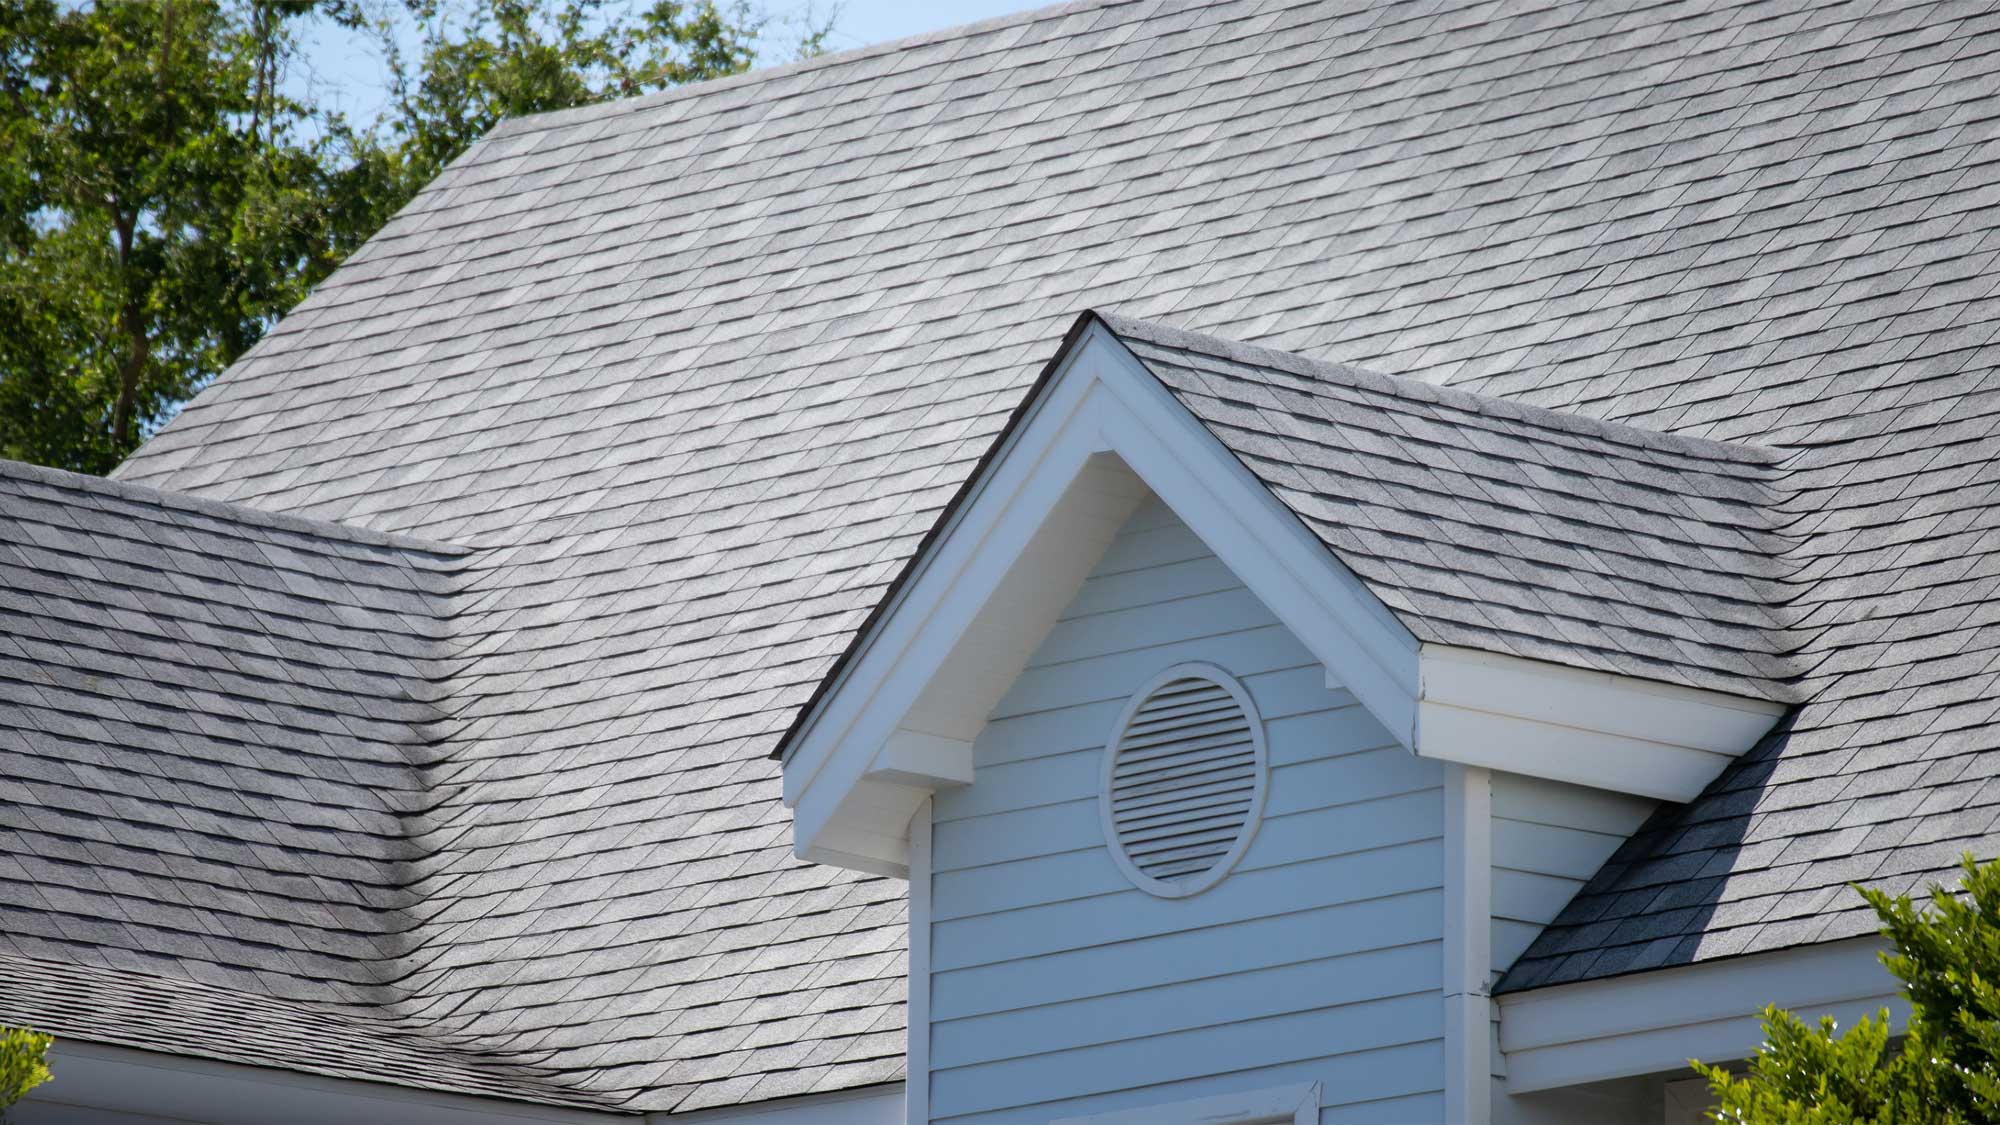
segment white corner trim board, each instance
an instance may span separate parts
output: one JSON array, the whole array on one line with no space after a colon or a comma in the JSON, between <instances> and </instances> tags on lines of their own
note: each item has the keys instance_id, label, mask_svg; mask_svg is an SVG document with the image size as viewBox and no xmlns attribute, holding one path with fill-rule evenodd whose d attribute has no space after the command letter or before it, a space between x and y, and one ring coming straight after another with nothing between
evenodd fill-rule
<instances>
[{"instance_id":1,"label":"white corner trim board","mask_svg":"<svg viewBox=\"0 0 2000 1125\"><path fill-rule=\"evenodd\" d=\"M1485 768L1448 763L1445 774L1445 850L1442 989L1445 1008L1445 1117L1456 1125L1486 1125L1491 1116L1492 1005L1490 997L1491 949L1491 774Z\"/></svg>"},{"instance_id":2,"label":"white corner trim board","mask_svg":"<svg viewBox=\"0 0 2000 1125\"><path fill-rule=\"evenodd\" d=\"M1501 995L1501 1048L1507 1061L1507 1090L1520 1093L1645 1074L1684 1071L1690 1058L1712 1061L1735 1060L1754 1052L1763 1039L1759 1015L1764 1004L1777 1004L1810 1021L1830 1014L1844 1026L1886 1007L1899 1028L1909 1013L1898 983L1878 961L1882 939L1864 937Z\"/></svg>"},{"instance_id":3,"label":"white corner trim board","mask_svg":"<svg viewBox=\"0 0 2000 1125\"><path fill-rule=\"evenodd\" d=\"M1675 802L1691 801L1728 763L1752 747L1782 717L1785 707L1778 703L1461 648L1426 643L1421 650L1415 749L1422 756Z\"/></svg>"},{"instance_id":4,"label":"white corner trim board","mask_svg":"<svg viewBox=\"0 0 2000 1125\"><path fill-rule=\"evenodd\" d=\"M1105 1113L1056 1119L1050 1125L1317 1125L1321 1103L1321 1089L1319 1083L1302 1083Z\"/></svg>"},{"instance_id":5,"label":"white corner trim board","mask_svg":"<svg viewBox=\"0 0 2000 1125\"><path fill-rule=\"evenodd\" d=\"M932 870L932 803L928 798L920 804L909 825L909 875L906 1004L906 1056L903 1122L907 1125L930 1125L930 1053Z\"/></svg>"},{"instance_id":6,"label":"white corner trim board","mask_svg":"<svg viewBox=\"0 0 2000 1125\"><path fill-rule=\"evenodd\" d=\"M1301 640L1337 681L1406 742L1414 724L1417 644L1412 636L1101 324L1091 324L1061 359L1053 376L860 645L848 667L803 723L784 761L784 797L793 810L795 850L802 858L904 877L909 863L905 826L919 803L939 788L971 781L970 747L991 711L1124 522L1149 492L1159 496Z\"/></svg>"}]
</instances>

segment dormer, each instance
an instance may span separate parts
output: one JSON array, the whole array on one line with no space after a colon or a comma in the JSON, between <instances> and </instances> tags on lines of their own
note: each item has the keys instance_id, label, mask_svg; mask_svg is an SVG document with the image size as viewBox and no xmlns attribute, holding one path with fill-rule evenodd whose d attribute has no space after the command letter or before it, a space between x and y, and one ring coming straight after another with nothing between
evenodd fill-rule
<instances>
[{"instance_id":1,"label":"dormer","mask_svg":"<svg viewBox=\"0 0 2000 1125\"><path fill-rule=\"evenodd\" d=\"M1049 1120L1311 1120L1365 1103L1453 1121L1483 1120L1492 1095L1492 982L1659 801L1688 801L1777 722L1785 703L1761 460L1720 445L1667 439L1101 315L1086 314L783 744L784 788L800 857L912 880L910 1120L1014 1110Z\"/></svg>"}]
</instances>

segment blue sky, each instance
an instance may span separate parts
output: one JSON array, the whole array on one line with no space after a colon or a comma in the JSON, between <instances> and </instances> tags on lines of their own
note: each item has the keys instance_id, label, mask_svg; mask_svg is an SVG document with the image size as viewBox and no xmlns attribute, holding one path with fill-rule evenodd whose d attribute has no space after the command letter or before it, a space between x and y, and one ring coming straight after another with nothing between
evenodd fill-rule
<instances>
[{"instance_id":1,"label":"blue sky","mask_svg":"<svg viewBox=\"0 0 2000 1125\"><path fill-rule=\"evenodd\" d=\"M309 32L301 62L287 78L295 94L341 109L357 122L373 118L387 97L376 47L372 41L320 23ZM1054 0L841 0L829 48L845 50L1046 5ZM774 24L761 66L790 62L790 48L801 18L808 11L825 12L828 0L767 0L760 6L772 15Z\"/></svg>"},{"instance_id":2,"label":"blue sky","mask_svg":"<svg viewBox=\"0 0 2000 1125\"><path fill-rule=\"evenodd\" d=\"M842 7L836 29L834 47L846 49L980 20L1012 12L1043 6L1049 0L906 0L851 0Z\"/></svg>"}]
</instances>

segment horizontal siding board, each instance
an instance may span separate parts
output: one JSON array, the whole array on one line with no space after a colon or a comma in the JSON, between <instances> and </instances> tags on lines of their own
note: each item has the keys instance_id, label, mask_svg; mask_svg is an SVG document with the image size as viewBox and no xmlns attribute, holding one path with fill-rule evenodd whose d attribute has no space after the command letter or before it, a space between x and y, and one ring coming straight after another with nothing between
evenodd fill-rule
<instances>
[{"instance_id":1,"label":"horizontal siding board","mask_svg":"<svg viewBox=\"0 0 2000 1125\"><path fill-rule=\"evenodd\" d=\"M1156 987L957 1020L933 1021L931 1065L948 1068L1134 1039L1210 1025L1218 1013L1227 1012L1232 1019L1253 1019L1437 990L1441 987L1442 962L1435 943L1371 949L1343 956L1172 983Z\"/></svg>"},{"instance_id":2,"label":"horizontal siding board","mask_svg":"<svg viewBox=\"0 0 2000 1125\"><path fill-rule=\"evenodd\" d=\"M1103 577L1193 560L1216 557L1194 532L1177 519L1152 527L1128 523L1090 574L1087 581L1094 582Z\"/></svg>"},{"instance_id":3,"label":"horizontal siding board","mask_svg":"<svg viewBox=\"0 0 2000 1125\"><path fill-rule=\"evenodd\" d=\"M1238 923L1164 933L1119 944L1076 948L1026 961L1009 961L933 973L932 1020L941 1021L1091 996L1110 995L1164 985L1217 972L1243 971L1392 946L1439 940L1443 898L1433 889L1270 916Z\"/></svg>"},{"instance_id":4,"label":"horizontal siding board","mask_svg":"<svg viewBox=\"0 0 2000 1125\"><path fill-rule=\"evenodd\" d=\"M1051 792L1030 795L1026 783L1021 807L940 822L934 830L934 871L941 876L972 867L1095 847L1104 845L1097 789L1101 760L1093 754L1086 765L1073 761L1050 771ZM1398 748L1368 749L1274 768L1265 821L1336 805L1353 805L1440 786L1441 771L1436 762L1416 758ZM1256 864L1263 843L1260 837L1244 860L1246 865ZM1324 729L1331 724L1300 724L1300 730ZM1057 788L1065 780L1075 788ZM1053 802L1027 804L1028 800Z\"/></svg>"},{"instance_id":5,"label":"horizontal siding board","mask_svg":"<svg viewBox=\"0 0 2000 1125\"><path fill-rule=\"evenodd\" d=\"M1431 1041L1441 1036L1443 1011L1435 993L1396 997L1113 1043L968 1067L932 1070L931 1091L933 1114L944 1117L1005 1107L1018 1102L1024 1090L1032 1090L1044 1100L1063 1100L1116 1089L1158 1085L1200 1072L1225 1072L1308 1058L1327 1058L1369 1049ZM1383 1094L1411 1091L1392 1087Z\"/></svg>"},{"instance_id":6,"label":"horizontal siding board","mask_svg":"<svg viewBox=\"0 0 2000 1125\"><path fill-rule=\"evenodd\" d=\"M1249 590L1238 588L1057 622L1034 656L1038 664L1065 663L1275 625L1277 620Z\"/></svg>"},{"instance_id":7,"label":"horizontal siding board","mask_svg":"<svg viewBox=\"0 0 2000 1125\"><path fill-rule=\"evenodd\" d=\"M1222 925L1283 912L1379 897L1442 885L1442 846L1435 838L1269 869L1238 872L1195 900L1163 900L1134 889L1100 900L1058 902L965 920L933 923L934 969L948 969L1037 956L1082 944L1112 944L1192 923ZM1197 913L1184 909L1196 901L1204 908Z\"/></svg>"},{"instance_id":8,"label":"horizontal siding board","mask_svg":"<svg viewBox=\"0 0 2000 1125\"><path fill-rule=\"evenodd\" d=\"M1280 626L1271 625L1220 635L1202 637L1054 665L1035 665L1025 669L994 709L994 718L1063 708L1102 700L1124 700L1151 675L1172 664L1198 660L1216 664L1238 678L1312 663L1311 655L1295 637Z\"/></svg>"},{"instance_id":9,"label":"horizontal siding board","mask_svg":"<svg viewBox=\"0 0 2000 1125\"><path fill-rule=\"evenodd\" d=\"M1539 824L1573 828L1621 837L1629 835L1659 804L1650 799L1554 781L1498 772L1492 775L1491 811L1494 817Z\"/></svg>"},{"instance_id":10,"label":"horizontal siding board","mask_svg":"<svg viewBox=\"0 0 2000 1125\"><path fill-rule=\"evenodd\" d=\"M1445 1110L1442 1091L1422 1093L1328 1106L1322 1109L1319 1120L1321 1125L1410 1125L1443 1121Z\"/></svg>"},{"instance_id":11,"label":"horizontal siding board","mask_svg":"<svg viewBox=\"0 0 2000 1125\"><path fill-rule=\"evenodd\" d=\"M1574 879L1580 882L1589 879L1601 866L1604 858L1622 842L1623 838L1548 825L1497 819L1493 823L1492 861L1495 866Z\"/></svg>"},{"instance_id":12,"label":"horizontal siding board","mask_svg":"<svg viewBox=\"0 0 2000 1125\"><path fill-rule=\"evenodd\" d=\"M1492 782L1492 876L1491 967L1503 973L1627 837L1657 806L1652 800L1542 779L1495 773Z\"/></svg>"},{"instance_id":13,"label":"horizontal siding board","mask_svg":"<svg viewBox=\"0 0 2000 1125\"><path fill-rule=\"evenodd\" d=\"M981 771L1032 761L1055 754L1103 747L1129 696L1119 695L1071 707L991 719L977 738L975 756ZM1356 705L1352 696L1344 691L1328 691L1323 684L1324 672L1315 664L1300 664L1255 674L1234 670L1267 722L1322 709L1336 709ZM950 796L947 805L972 795L969 789Z\"/></svg>"},{"instance_id":14,"label":"horizontal siding board","mask_svg":"<svg viewBox=\"0 0 2000 1125\"><path fill-rule=\"evenodd\" d=\"M1210 556L1089 580L1059 619L1065 622L1089 616L1228 590L1244 590L1233 573L1220 560Z\"/></svg>"},{"instance_id":15,"label":"horizontal siding board","mask_svg":"<svg viewBox=\"0 0 2000 1125\"><path fill-rule=\"evenodd\" d=\"M1408 755L1345 689L1329 688L1314 658L1164 506L1149 501L1124 529L989 717L974 746L975 783L937 797L934 808L930 1014L931 1099L937 1120L1048 1122L1049 1118L1298 1081L1321 1081L1331 1102L1394 1105L1433 1097L1441 1084L1442 773L1437 763ZM1263 718L1269 765L1263 817L1243 859L1217 886L1185 899L1162 899L1133 886L1111 860L1099 810L1105 745L1132 693L1172 663L1212 662L1239 679ZM1171 751L1188 764L1208 753L1200 725ZM1185 717L1171 703L1152 715L1165 730ZM1134 761L1153 761L1142 733Z\"/></svg>"},{"instance_id":16,"label":"horizontal siding board","mask_svg":"<svg viewBox=\"0 0 2000 1125\"><path fill-rule=\"evenodd\" d=\"M1492 874L1492 912L1495 917L1544 925L1570 901L1583 882L1562 877L1496 867Z\"/></svg>"},{"instance_id":17,"label":"horizontal siding board","mask_svg":"<svg viewBox=\"0 0 2000 1125\"><path fill-rule=\"evenodd\" d=\"M1337 1060L1306 1060L1209 1075L1137 1089L1116 1091L1054 1103L1039 1102L948 1119L955 1125L1045 1125L1054 1118L1178 1103L1188 1100L1317 1081L1323 1084L1326 1098L1362 1096L1361 1106L1399 1106L1437 1096L1434 1091L1406 1092L1403 1086L1426 1084L1426 1077L1441 1073L1441 1043L1427 1042L1394 1046L1351 1054ZM1371 1121L1372 1125L1402 1125L1422 1118L1349 1118L1344 1121ZM1428 1120L1440 1122L1441 1113Z\"/></svg>"},{"instance_id":18,"label":"horizontal siding board","mask_svg":"<svg viewBox=\"0 0 2000 1125\"><path fill-rule=\"evenodd\" d=\"M1503 918L1493 918L1490 923L1490 967L1496 972L1504 972L1526 949L1543 928L1543 924L1522 922Z\"/></svg>"},{"instance_id":19,"label":"horizontal siding board","mask_svg":"<svg viewBox=\"0 0 2000 1125\"><path fill-rule=\"evenodd\" d=\"M933 918L937 923L1025 907L1121 894L1133 890L1106 851L1093 801L1086 842L1082 847L1027 856L1013 861L938 871L933 877ZM1442 814L1442 790L1426 786L1391 795L1267 817L1254 843L1237 872L1254 871L1417 840L1438 838L1436 825Z\"/></svg>"}]
</instances>

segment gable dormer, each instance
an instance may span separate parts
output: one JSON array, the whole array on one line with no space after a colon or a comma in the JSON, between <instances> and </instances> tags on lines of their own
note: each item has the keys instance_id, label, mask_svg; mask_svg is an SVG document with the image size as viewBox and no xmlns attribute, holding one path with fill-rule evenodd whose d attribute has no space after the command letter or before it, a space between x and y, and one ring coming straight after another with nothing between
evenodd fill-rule
<instances>
[{"instance_id":1,"label":"gable dormer","mask_svg":"<svg viewBox=\"0 0 2000 1125\"><path fill-rule=\"evenodd\" d=\"M1491 981L1659 800L1688 800L1779 717L1780 646L1766 636L1753 559L1710 572L1554 548L1550 520L1750 547L1758 466L1706 448L1650 448L1641 437L1294 358L1087 314L785 744L785 789L801 857L912 879L911 1121L989 1113L1108 1122L1130 1112L1263 1122L1281 1101L1309 1121L1348 1107L1396 1105L1406 1119L1479 1120L1490 1102ZM1688 630L1695 642L1662 651L1634 623L1661 582L1716 612ZM1607 476L1689 475L1703 503L1674 505L1570 486L1578 462ZM1512 447L1545 463L1497 468Z\"/></svg>"}]
</instances>

